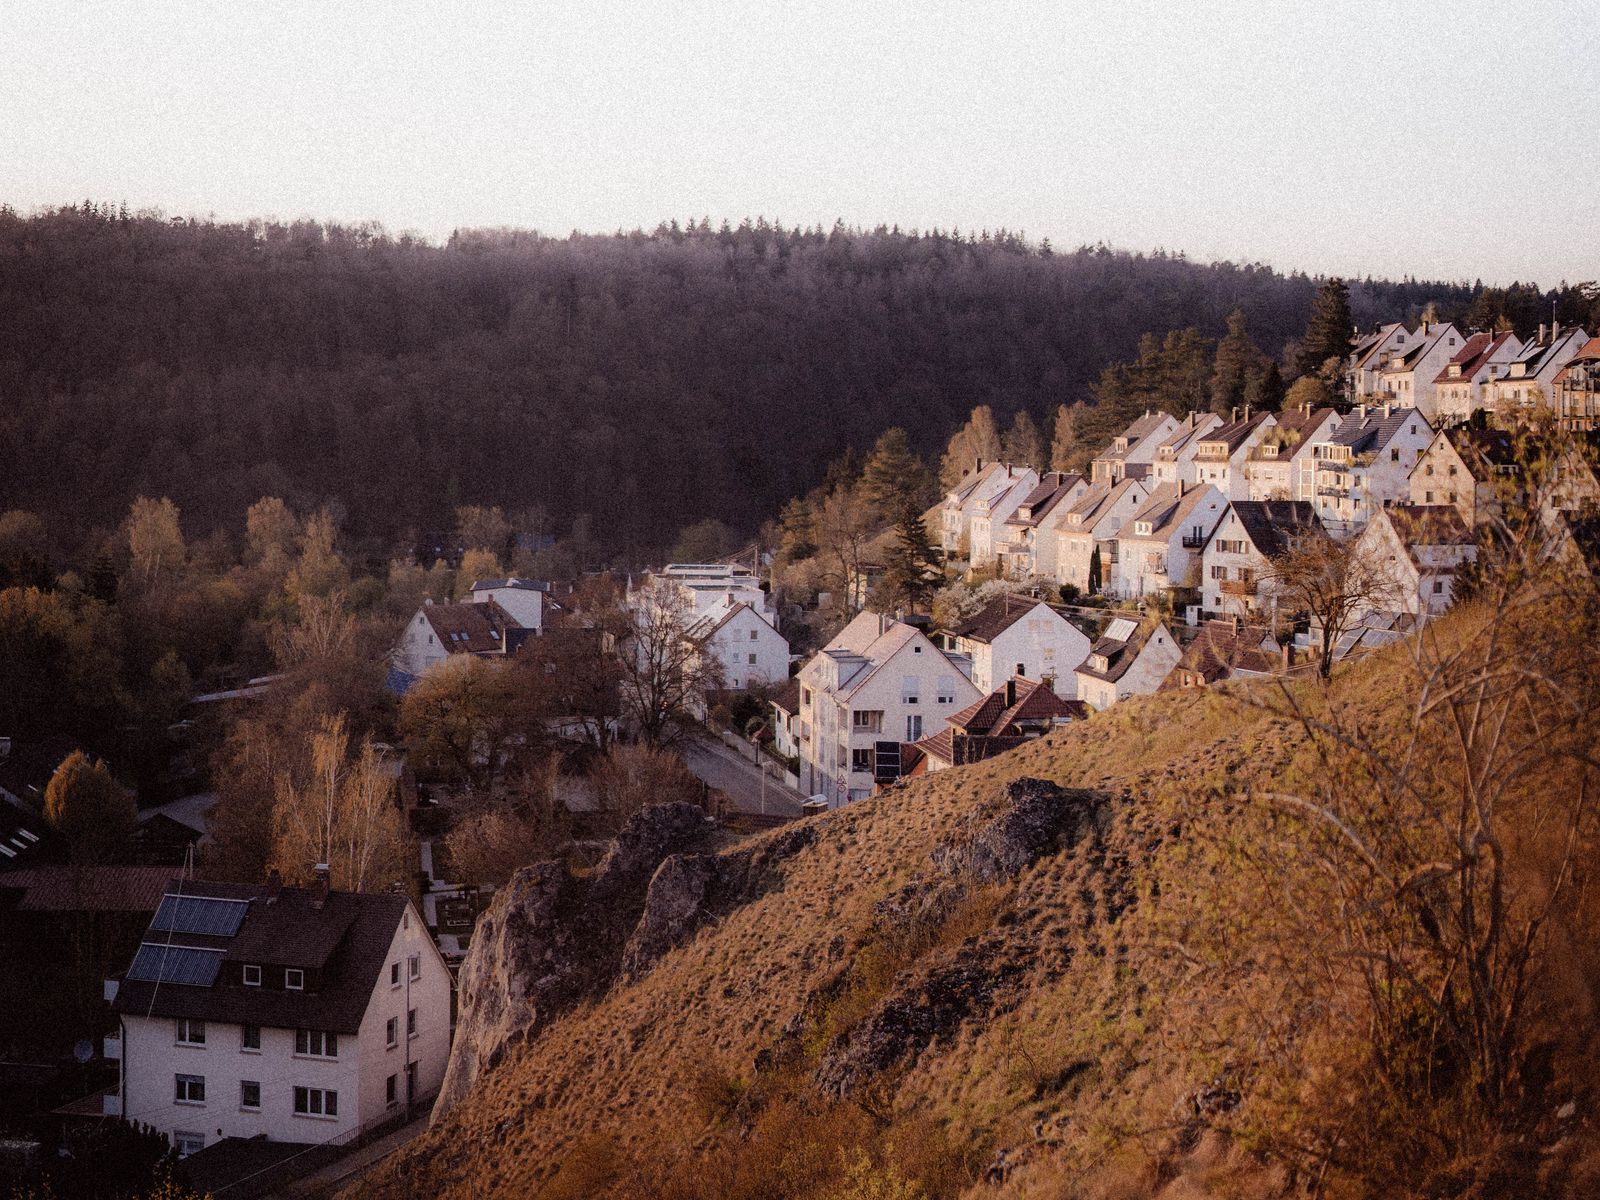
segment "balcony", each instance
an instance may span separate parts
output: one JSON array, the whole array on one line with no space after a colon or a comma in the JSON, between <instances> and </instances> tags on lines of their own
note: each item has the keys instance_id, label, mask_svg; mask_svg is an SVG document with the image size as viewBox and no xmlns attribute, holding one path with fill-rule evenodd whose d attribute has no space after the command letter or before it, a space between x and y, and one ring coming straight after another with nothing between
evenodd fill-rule
<instances>
[{"instance_id":1,"label":"balcony","mask_svg":"<svg viewBox=\"0 0 1600 1200\"><path fill-rule=\"evenodd\" d=\"M1182 547L1188 549L1199 549L1203 547L1207 539L1205 534L1184 534L1180 540Z\"/></svg>"},{"instance_id":2,"label":"balcony","mask_svg":"<svg viewBox=\"0 0 1600 1200\"><path fill-rule=\"evenodd\" d=\"M1255 580L1228 580L1218 581L1221 594L1253 598L1256 594L1257 584Z\"/></svg>"},{"instance_id":3,"label":"balcony","mask_svg":"<svg viewBox=\"0 0 1600 1200\"><path fill-rule=\"evenodd\" d=\"M122 1057L122 1040L120 1036L113 1035L104 1037L102 1052L106 1059L114 1061L120 1061Z\"/></svg>"}]
</instances>

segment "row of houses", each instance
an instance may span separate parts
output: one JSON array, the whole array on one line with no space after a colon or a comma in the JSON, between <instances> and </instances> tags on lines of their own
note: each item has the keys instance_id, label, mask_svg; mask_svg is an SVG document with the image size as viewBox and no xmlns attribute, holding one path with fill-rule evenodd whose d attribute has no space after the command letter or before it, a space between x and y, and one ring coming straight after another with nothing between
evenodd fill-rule
<instances>
[{"instance_id":1,"label":"row of houses","mask_svg":"<svg viewBox=\"0 0 1600 1200\"><path fill-rule=\"evenodd\" d=\"M1540 325L1534 337L1524 340L1512 332L1463 332L1450 323L1425 322L1412 329L1401 323L1385 324L1358 338L1345 367L1346 393L1359 403L1396 405L1416 409L1437 426L1466 422L1480 410L1504 418L1537 405L1549 406L1563 428L1593 430L1600 415L1600 340L1578 327L1564 329L1557 323Z\"/></svg>"}]
</instances>

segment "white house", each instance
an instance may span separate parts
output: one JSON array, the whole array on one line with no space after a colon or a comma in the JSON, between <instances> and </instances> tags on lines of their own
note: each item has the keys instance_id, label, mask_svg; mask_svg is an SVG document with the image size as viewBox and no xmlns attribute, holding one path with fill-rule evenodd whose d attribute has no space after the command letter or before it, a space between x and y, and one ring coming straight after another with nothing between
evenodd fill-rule
<instances>
[{"instance_id":1,"label":"white house","mask_svg":"<svg viewBox=\"0 0 1600 1200\"><path fill-rule=\"evenodd\" d=\"M1202 609L1213 616L1251 616L1276 612L1277 583L1274 578L1275 561L1294 548L1299 539L1318 533L1320 527L1311 504L1303 501L1232 501L1201 553Z\"/></svg>"},{"instance_id":2,"label":"white house","mask_svg":"<svg viewBox=\"0 0 1600 1200\"><path fill-rule=\"evenodd\" d=\"M521 628L534 631L535 637L542 628L545 595L549 589L548 584L513 577L505 579L482 580L473 582L468 598L471 603L496 603Z\"/></svg>"},{"instance_id":3,"label":"white house","mask_svg":"<svg viewBox=\"0 0 1600 1200\"><path fill-rule=\"evenodd\" d=\"M390 656L392 664L400 671L415 677L452 655L468 654L486 657L498 657L514 652L524 639L537 631L525 628L492 597L471 603L441 604L426 602L407 624Z\"/></svg>"},{"instance_id":4,"label":"white house","mask_svg":"<svg viewBox=\"0 0 1600 1200\"><path fill-rule=\"evenodd\" d=\"M1352 552L1365 560L1387 582L1386 594L1370 596L1360 607L1358 617L1373 611L1399 612L1414 616L1443 613L1453 603L1455 575L1463 565L1476 558L1476 547L1470 530L1455 507L1448 505L1423 506L1396 504L1377 513L1357 538Z\"/></svg>"},{"instance_id":5,"label":"white house","mask_svg":"<svg viewBox=\"0 0 1600 1200\"><path fill-rule=\"evenodd\" d=\"M1076 698L1075 669L1089 653L1090 639L1061 613L1040 599L1004 593L989 602L983 609L941 636L946 649L971 657L971 681L982 693L991 693L1015 677L1048 681L1057 695L1064 699Z\"/></svg>"},{"instance_id":6,"label":"white house","mask_svg":"<svg viewBox=\"0 0 1600 1200\"><path fill-rule=\"evenodd\" d=\"M873 612L862 612L800 671L800 791L825 797L834 805L870 796L878 781L900 776L900 746L930 736L943 726L947 717L981 697L970 678L972 663L964 656L946 654L916 627Z\"/></svg>"},{"instance_id":7,"label":"white house","mask_svg":"<svg viewBox=\"0 0 1600 1200\"><path fill-rule=\"evenodd\" d=\"M800 685L798 679L790 678L776 693L769 702L772 712L771 719L774 749L784 758L798 757L800 751L799 734Z\"/></svg>"},{"instance_id":8,"label":"white house","mask_svg":"<svg viewBox=\"0 0 1600 1200\"><path fill-rule=\"evenodd\" d=\"M1023 503L1037 488L1040 482L1039 474L1032 467L1007 467L1006 486L975 498L970 507L970 545L969 564L974 569L986 568L995 564L997 542L1005 537L1005 525Z\"/></svg>"},{"instance_id":9,"label":"white house","mask_svg":"<svg viewBox=\"0 0 1600 1200\"><path fill-rule=\"evenodd\" d=\"M1141 478L1149 472L1161 445L1177 431L1179 422L1167 413L1146 411L1091 462L1090 483L1115 483L1125 478Z\"/></svg>"},{"instance_id":10,"label":"white house","mask_svg":"<svg viewBox=\"0 0 1600 1200\"><path fill-rule=\"evenodd\" d=\"M405 895L329 891L324 881L310 889L172 880L123 980L116 985L114 1007L120 1022L121 1084L106 1106L162 1132L185 1155L227 1137L301 1143L343 1142L430 1099L443 1081L451 1034L451 981L423 920Z\"/></svg>"},{"instance_id":11,"label":"white house","mask_svg":"<svg viewBox=\"0 0 1600 1200\"><path fill-rule=\"evenodd\" d=\"M1357 402L1368 401L1380 392L1379 369L1395 352L1403 352L1409 344L1414 344L1416 336L1401 323L1393 323L1379 327L1370 333L1359 338L1348 360L1346 371L1346 388L1348 397Z\"/></svg>"},{"instance_id":12,"label":"white house","mask_svg":"<svg viewBox=\"0 0 1600 1200\"><path fill-rule=\"evenodd\" d=\"M723 685L728 690L745 690L753 686L781 682L789 676L789 643L762 612L741 600L728 605L725 600L705 611L687 630L687 636L699 646L702 653L713 655L720 665Z\"/></svg>"},{"instance_id":13,"label":"white house","mask_svg":"<svg viewBox=\"0 0 1600 1200\"><path fill-rule=\"evenodd\" d=\"M1004 539L995 545L1002 576L1014 579L1055 578L1058 544L1056 533L1059 523L1076 499L1082 496L1089 486L1083 476L1075 473L1047 472L1006 522Z\"/></svg>"},{"instance_id":14,"label":"white house","mask_svg":"<svg viewBox=\"0 0 1600 1200\"><path fill-rule=\"evenodd\" d=\"M1194 483L1196 479L1194 461L1202 439L1224 424L1223 418L1211 412L1195 412L1185 418L1174 432L1164 440L1158 448L1146 481L1155 484L1180 483Z\"/></svg>"},{"instance_id":15,"label":"white house","mask_svg":"<svg viewBox=\"0 0 1600 1200\"><path fill-rule=\"evenodd\" d=\"M1104 635L1093 644L1089 656L1077 670L1079 698L1095 710L1105 710L1127 696L1151 694L1158 690L1182 656L1182 649L1164 622L1142 623L1131 618L1117 618L1110 623Z\"/></svg>"},{"instance_id":16,"label":"white house","mask_svg":"<svg viewBox=\"0 0 1600 1200\"><path fill-rule=\"evenodd\" d=\"M1318 518L1332 535L1343 537L1359 531L1377 509L1409 495L1410 472L1433 437L1433 427L1418 409L1387 404L1369 411L1364 405L1347 416L1325 440L1313 444L1316 478L1314 505Z\"/></svg>"},{"instance_id":17,"label":"white house","mask_svg":"<svg viewBox=\"0 0 1600 1200\"><path fill-rule=\"evenodd\" d=\"M1247 411L1245 415L1213 429L1199 439L1193 462L1196 484L1214 486L1228 500L1248 498L1249 486L1244 469L1251 452L1277 421L1270 412L1251 415Z\"/></svg>"},{"instance_id":18,"label":"white house","mask_svg":"<svg viewBox=\"0 0 1600 1200\"><path fill-rule=\"evenodd\" d=\"M988 502L1009 489L1013 484L1019 469L1002 462L985 463L980 459L946 495L940 507L939 545L946 558L952 560L965 560L971 553L972 519L979 505L987 506Z\"/></svg>"},{"instance_id":19,"label":"white house","mask_svg":"<svg viewBox=\"0 0 1600 1200\"><path fill-rule=\"evenodd\" d=\"M1084 592L1092 592L1091 577L1095 551L1100 550L1100 589L1113 585L1116 536L1126 522L1149 499L1150 489L1146 484L1133 478L1124 478L1116 482L1093 484L1071 507L1057 526L1057 569L1055 578L1059 583L1072 584Z\"/></svg>"},{"instance_id":20,"label":"white house","mask_svg":"<svg viewBox=\"0 0 1600 1200\"><path fill-rule=\"evenodd\" d=\"M1562 330L1557 326L1548 330L1541 324L1536 338L1523 345L1520 353L1507 364L1503 373L1484 384L1482 392L1483 406L1491 412L1505 416L1535 405L1554 406L1557 377L1565 366L1575 358L1588 342L1588 336L1582 328Z\"/></svg>"},{"instance_id":21,"label":"white house","mask_svg":"<svg viewBox=\"0 0 1600 1200\"><path fill-rule=\"evenodd\" d=\"M1464 422L1483 406L1483 385L1506 373L1510 363L1521 354L1522 344L1514 333L1505 332L1498 334L1476 333L1469 336L1458 354L1450 360L1435 379L1432 407L1424 410L1436 427Z\"/></svg>"},{"instance_id":22,"label":"white house","mask_svg":"<svg viewBox=\"0 0 1600 1200\"><path fill-rule=\"evenodd\" d=\"M723 611L742 601L776 624L776 614L769 595L762 587L756 573L742 564L714 563L705 564L681 563L670 564L646 578L638 589L629 588L630 599L636 591L659 592L665 585L671 585L679 591L692 618L700 618L715 609ZM651 581L659 581L661 587L654 586Z\"/></svg>"},{"instance_id":23,"label":"white house","mask_svg":"<svg viewBox=\"0 0 1600 1200\"><path fill-rule=\"evenodd\" d=\"M1200 550L1227 508L1227 500L1214 485L1161 484L1119 532L1112 580L1115 595L1129 600L1164 592L1171 587L1198 587Z\"/></svg>"},{"instance_id":24,"label":"white house","mask_svg":"<svg viewBox=\"0 0 1600 1200\"><path fill-rule=\"evenodd\" d=\"M1315 444L1328 438L1341 422L1338 414L1331 406L1313 410L1308 407L1288 409L1278 415L1276 423L1252 449L1243 467L1250 500L1312 500L1315 493L1316 461L1313 450Z\"/></svg>"},{"instance_id":25,"label":"white house","mask_svg":"<svg viewBox=\"0 0 1600 1200\"><path fill-rule=\"evenodd\" d=\"M1450 323L1423 323L1410 344L1383 355L1378 370L1378 395L1375 401L1414 408L1431 417L1434 405L1435 379L1463 347L1467 337Z\"/></svg>"}]
</instances>

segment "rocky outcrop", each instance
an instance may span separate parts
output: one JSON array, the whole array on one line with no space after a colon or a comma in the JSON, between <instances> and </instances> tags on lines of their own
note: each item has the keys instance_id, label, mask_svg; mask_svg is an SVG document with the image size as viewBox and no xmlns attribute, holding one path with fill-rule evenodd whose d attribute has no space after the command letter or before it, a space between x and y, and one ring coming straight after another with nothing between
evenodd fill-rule
<instances>
[{"instance_id":1,"label":"rocky outcrop","mask_svg":"<svg viewBox=\"0 0 1600 1200\"><path fill-rule=\"evenodd\" d=\"M814 1075L819 1085L833 1095L845 1096L939 1040L953 1036L965 1020L1005 1010L1007 991L1033 966L1033 950L995 931L934 952L907 969L863 1021L838 1036L822 1057ZM1104 794L1064 788L1040 779L1021 779L1007 785L996 803L973 814L930 855L934 873L917 878L874 907L875 937L891 939L916 927L929 928L941 922L974 887L1007 883L1044 855L1064 850L1099 832L1109 810Z\"/></svg>"},{"instance_id":2,"label":"rocky outcrop","mask_svg":"<svg viewBox=\"0 0 1600 1200\"><path fill-rule=\"evenodd\" d=\"M786 859L815 841L815 825L800 823L751 846L715 855L676 855L663 862L651 880L638 923L623 954L623 973L627 979L636 979L673 948L690 939L695 932L781 884L781 874L776 868Z\"/></svg>"},{"instance_id":3,"label":"rocky outcrop","mask_svg":"<svg viewBox=\"0 0 1600 1200\"><path fill-rule=\"evenodd\" d=\"M584 999L600 994L620 975L623 954L659 867L665 860L698 855L711 846L716 826L697 806L679 803L644 808L627 823L592 876L575 877L562 861L545 862L519 870L479 920L458 983L459 1016L449 1064L434 1111L436 1118L457 1104L480 1075L501 1060L509 1049Z\"/></svg>"}]
</instances>

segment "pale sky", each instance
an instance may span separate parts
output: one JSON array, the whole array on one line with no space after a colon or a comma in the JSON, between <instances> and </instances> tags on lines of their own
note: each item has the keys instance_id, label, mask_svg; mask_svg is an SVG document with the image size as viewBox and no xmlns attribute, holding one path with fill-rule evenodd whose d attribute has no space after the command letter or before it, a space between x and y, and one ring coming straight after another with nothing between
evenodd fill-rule
<instances>
[{"instance_id":1,"label":"pale sky","mask_svg":"<svg viewBox=\"0 0 1600 1200\"><path fill-rule=\"evenodd\" d=\"M90 198L182 215L371 220L441 240L455 227L510 224L557 234L654 226L660 219L769 217L791 224L1013 229L1064 248L1091 241L1329 273L1556 283L1600 278L1600 15L1593 0L1517 0L1513 3L1237 2L831 3L340 3L0 1L0 201L23 211Z\"/></svg>"}]
</instances>

